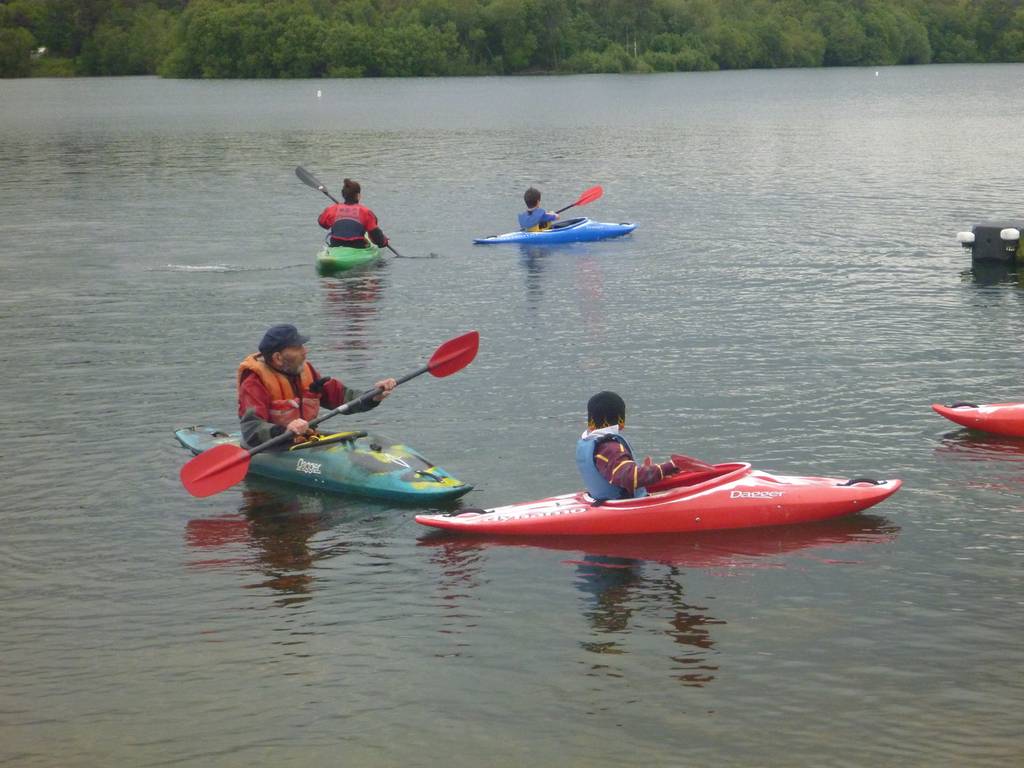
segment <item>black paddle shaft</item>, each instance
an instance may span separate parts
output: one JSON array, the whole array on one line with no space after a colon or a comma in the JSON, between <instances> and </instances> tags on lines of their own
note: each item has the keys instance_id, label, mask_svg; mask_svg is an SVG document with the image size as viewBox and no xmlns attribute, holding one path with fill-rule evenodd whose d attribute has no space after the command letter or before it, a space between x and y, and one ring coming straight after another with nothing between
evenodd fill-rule
<instances>
[{"instance_id":1,"label":"black paddle shaft","mask_svg":"<svg viewBox=\"0 0 1024 768\"><path fill-rule=\"evenodd\" d=\"M382 387L376 387L368 391L315 419L308 422L309 427L313 428L330 418L350 410L358 405L363 404L384 391ZM249 450L250 456L281 444L293 437L293 433L286 431L280 435ZM396 381L396 387L430 370L429 364L413 372L404 376Z\"/></svg>"},{"instance_id":2,"label":"black paddle shaft","mask_svg":"<svg viewBox=\"0 0 1024 768\"><path fill-rule=\"evenodd\" d=\"M339 204L339 202L316 177L301 166L297 166L295 170L297 177L307 185L321 192L334 202Z\"/></svg>"}]
</instances>

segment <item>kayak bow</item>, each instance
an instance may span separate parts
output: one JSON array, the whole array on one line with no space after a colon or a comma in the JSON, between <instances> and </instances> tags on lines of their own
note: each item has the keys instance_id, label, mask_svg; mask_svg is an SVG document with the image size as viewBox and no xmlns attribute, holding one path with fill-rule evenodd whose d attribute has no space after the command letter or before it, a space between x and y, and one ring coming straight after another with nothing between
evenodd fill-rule
<instances>
[{"instance_id":1,"label":"kayak bow","mask_svg":"<svg viewBox=\"0 0 1024 768\"><path fill-rule=\"evenodd\" d=\"M965 427L993 434L1016 437L1024 437L1024 403L1004 403L976 405L968 403L955 403L950 406L935 403L931 407L935 412L953 422Z\"/></svg>"}]
</instances>

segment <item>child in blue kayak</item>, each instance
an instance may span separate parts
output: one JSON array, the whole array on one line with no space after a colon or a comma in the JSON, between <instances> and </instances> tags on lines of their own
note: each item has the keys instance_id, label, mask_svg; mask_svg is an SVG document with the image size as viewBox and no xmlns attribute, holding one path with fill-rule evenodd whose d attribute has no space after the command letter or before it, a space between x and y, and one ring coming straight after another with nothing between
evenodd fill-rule
<instances>
[{"instance_id":1,"label":"child in blue kayak","mask_svg":"<svg viewBox=\"0 0 1024 768\"><path fill-rule=\"evenodd\" d=\"M524 194L524 201L527 207L526 211L518 215L518 220L521 230L528 232L540 231L547 228L551 222L558 220L559 215L553 212L549 212L539 206L541 195L540 191L530 186Z\"/></svg>"},{"instance_id":2,"label":"child in blue kayak","mask_svg":"<svg viewBox=\"0 0 1024 768\"><path fill-rule=\"evenodd\" d=\"M625 428L625 403L615 392L603 391L590 398L587 405L588 427L577 442L576 461L589 495L598 501L646 496L646 486L681 471L671 460L656 464L647 459L641 464L636 462L630 445L620 433Z\"/></svg>"}]
</instances>

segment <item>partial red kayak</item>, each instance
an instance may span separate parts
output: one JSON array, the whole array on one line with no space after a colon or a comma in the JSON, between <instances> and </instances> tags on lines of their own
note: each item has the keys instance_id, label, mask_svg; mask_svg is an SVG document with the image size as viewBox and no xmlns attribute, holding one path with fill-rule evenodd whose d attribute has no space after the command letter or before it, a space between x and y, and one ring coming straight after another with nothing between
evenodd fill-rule
<instances>
[{"instance_id":1,"label":"partial red kayak","mask_svg":"<svg viewBox=\"0 0 1024 768\"><path fill-rule=\"evenodd\" d=\"M692 532L773 526L820 521L864 511L894 494L901 487L901 480L842 479L777 475L758 470L745 463L725 463L703 471L679 473L651 486L646 497L595 504L585 492L571 493L536 501L482 510L465 510L455 515L433 514L416 515L416 521L426 526L467 533L494 535L607 535Z\"/></svg>"},{"instance_id":2,"label":"partial red kayak","mask_svg":"<svg viewBox=\"0 0 1024 768\"><path fill-rule=\"evenodd\" d=\"M1004 403L976 405L967 403L956 403L950 406L935 404L931 405L934 411L953 422L965 427L993 434L1016 437L1024 437L1024 403Z\"/></svg>"}]
</instances>

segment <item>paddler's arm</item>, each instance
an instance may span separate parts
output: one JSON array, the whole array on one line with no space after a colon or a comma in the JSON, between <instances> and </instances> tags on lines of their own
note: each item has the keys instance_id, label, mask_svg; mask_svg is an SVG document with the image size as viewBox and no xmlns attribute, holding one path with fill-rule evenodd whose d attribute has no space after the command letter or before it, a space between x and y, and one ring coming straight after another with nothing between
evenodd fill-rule
<instances>
[{"instance_id":1,"label":"paddler's arm","mask_svg":"<svg viewBox=\"0 0 1024 768\"><path fill-rule=\"evenodd\" d=\"M321 406L328 409L334 409L345 403L352 401L362 394L362 390L357 390L346 386L336 379L331 378L322 385ZM368 411L378 406L381 401L389 395L396 385L394 378L388 378L374 384L374 388L378 387L384 390L380 395L352 408L346 413L356 413Z\"/></svg>"},{"instance_id":2,"label":"paddler's arm","mask_svg":"<svg viewBox=\"0 0 1024 768\"><path fill-rule=\"evenodd\" d=\"M334 210L336 206L333 204L323 210L318 219L318 225L327 230L331 228L335 220Z\"/></svg>"},{"instance_id":3,"label":"paddler's arm","mask_svg":"<svg viewBox=\"0 0 1024 768\"><path fill-rule=\"evenodd\" d=\"M361 221L371 242L381 248L387 247L389 241L380 227L377 217L370 209L363 207L361 211Z\"/></svg>"},{"instance_id":4,"label":"paddler's arm","mask_svg":"<svg viewBox=\"0 0 1024 768\"><path fill-rule=\"evenodd\" d=\"M239 402L238 406L243 445L250 447L255 447L283 433L286 429L269 421L270 397L257 376L250 375L243 380L239 390Z\"/></svg>"},{"instance_id":5,"label":"paddler's arm","mask_svg":"<svg viewBox=\"0 0 1024 768\"><path fill-rule=\"evenodd\" d=\"M625 490L632 496L638 488L645 487L679 471L671 461L655 464L637 463L622 444L614 440L607 440L599 445L594 455L595 465L602 476L612 484Z\"/></svg>"}]
</instances>

